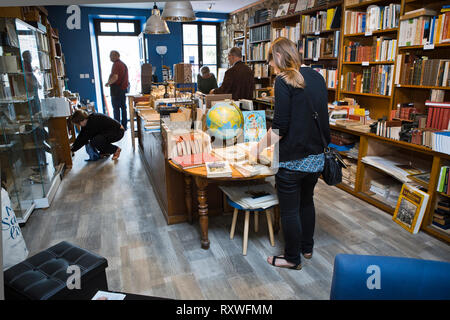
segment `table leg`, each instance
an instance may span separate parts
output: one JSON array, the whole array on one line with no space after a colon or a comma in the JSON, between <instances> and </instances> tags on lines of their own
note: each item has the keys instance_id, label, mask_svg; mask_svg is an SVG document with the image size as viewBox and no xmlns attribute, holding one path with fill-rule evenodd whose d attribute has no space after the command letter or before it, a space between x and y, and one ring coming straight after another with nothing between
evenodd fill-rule
<instances>
[{"instance_id":1,"label":"table leg","mask_svg":"<svg viewBox=\"0 0 450 320\"><path fill-rule=\"evenodd\" d=\"M186 175L184 176L185 184L185 200L188 216L188 221L191 225L193 223L192 206L192 179L190 175Z\"/></svg>"},{"instance_id":2,"label":"table leg","mask_svg":"<svg viewBox=\"0 0 450 320\"><path fill-rule=\"evenodd\" d=\"M195 180L197 188L199 207L198 213L199 215L199 220L201 231L201 245L202 249L209 249L210 243L208 236L208 214L207 193L207 189L208 183L207 179L201 178L199 177L195 177Z\"/></svg>"},{"instance_id":3,"label":"table leg","mask_svg":"<svg viewBox=\"0 0 450 320\"><path fill-rule=\"evenodd\" d=\"M135 137L134 118L135 117L134 110L134 98L133 96L129 96L128 99L129 117L130 123L130 127L132 143L133 150L135 150Z\"/></svg>"}]
</instances>

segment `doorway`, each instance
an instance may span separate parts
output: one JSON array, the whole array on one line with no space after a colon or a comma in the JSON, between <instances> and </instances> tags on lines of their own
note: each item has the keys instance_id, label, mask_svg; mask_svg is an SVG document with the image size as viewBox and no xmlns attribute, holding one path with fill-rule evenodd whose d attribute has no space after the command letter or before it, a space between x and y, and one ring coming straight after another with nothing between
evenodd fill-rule
<instances>
[{"instance_id":1,"label":"doorway","mask_svg":"<svg viewBox=\"0 0 450 320\"><path fill-rule=\"evenodd\" d=\"M113 118L113 108L111 103L110 88L105 86L109 78L113 64L110 59L110 52L114 50L119 52L121 61L125 63L127 67L131 93L140 92L141 84L141 77L140 56L138 36L141 28L141 20L94 20L97 40L97 49L101 80L101 91L102 95L101 99L103 103L103 112Z\"/></svg>"}]
</instances>

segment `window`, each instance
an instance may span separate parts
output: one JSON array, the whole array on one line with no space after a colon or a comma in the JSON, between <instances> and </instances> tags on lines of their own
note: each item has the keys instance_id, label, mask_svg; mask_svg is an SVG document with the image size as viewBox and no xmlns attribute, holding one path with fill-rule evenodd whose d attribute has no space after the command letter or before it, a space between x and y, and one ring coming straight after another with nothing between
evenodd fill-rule
<instances>
[{"instance_id":1,"label":"window","mask_svg":"<svg viewBox=\"0 0 450 320\"><path fill-rule=\"evenodd\" d=\"M123 20L100 19L94 20L95 30L97 35L108 35L115 36L120 35L133 36L137 36L141 31L141 24L139 20Z\"/></svg>"},{"instance_id":2,"label":"window","mask_svg":"<svg viewBox=\"0 0 450 320\"><path fill-rule=\"evenodd\" d=\"M217 78L218 64L219 59L218 55L219 51L218 46L218 33L219 29L218 24L210 23L185 23L183 26L183 51L184 63L189 63L193 65L193 81L196 81L200 68L204 66L208 66L210 70Z\"/></svg>"}]
</instances>

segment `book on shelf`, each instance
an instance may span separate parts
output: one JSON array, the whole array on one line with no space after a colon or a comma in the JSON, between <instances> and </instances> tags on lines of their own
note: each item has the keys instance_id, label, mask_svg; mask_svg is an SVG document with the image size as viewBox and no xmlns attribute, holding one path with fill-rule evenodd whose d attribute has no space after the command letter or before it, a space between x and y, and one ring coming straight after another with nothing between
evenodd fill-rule
<instances>
[{"instance_id":1,"label":"book on shelf","mask_svg":"<svg viewBox=\"0 0 450 320\"><path fill-rule=\"evenodd\" d=\"M406 53L404 54L399 54L397 58L397 64L398 68L396 76L396 84L403 85L429 86L444 87L450 87L450 59L431 59L426 56L417 56L414 54Z\"/></svg>"},{"instance_id":2,"label":"book on shelf","mask_svg":"<svg viewBox=\"0 0 450 320\"><path fill-rule=\"evenodd\" d=\"M290 0L287 14L290 15L295 13L295 11L297 4L298 0Z\"/></svg>"},{"instance_id":3,"label":"book on shelf","mask_svg":"<svg viewBox=\"0 0 450 320\"><path fill-rule=\"evenodd\" d=\"M250 46L249 51L249 60L254 61L260 61L267 60L268 58L269 51L270 47L270 43L268 42L261 42Z\"/></svg>"},{"instance_id":4,"label":"book on shelf","mask_svg":"<svg viewBox=\"0 0 450 320\"><path fill-rule=\"evenodd\" d=\"M429 194L423 191L418 188L408 184L403 184L401 191L393 217L393 221L397 223L402 227L407 230L411 233L416 234L419 230L425 213L429 198Z\"/></svg>"},{"instance_id":5,"label":"book on shelf","mask_svg":"<svg viewBox=\"0 0 450 320\"><path fill-rule=\"evenodd\" d=\"M277 28L273 29L272 37L272 41L280 37L284 37L287 38L297 44L301 37L300 23L298 23L294 26L286 26L282 28Z\"/></svg>"},{"instance_id":6,"label":"book on shelf","mask_svg":"<svg viewBox=\"0 0 450 320\"><path fill-rule=\"evenodd\" d=\"M254 42L270 40L271 30L271 26L269 25L262 25L264 26L254 27L256 28L251 28L249 32L249 41L250 43Z\"/></svg>"},{"instance_id":7,"label":"book on shelf","mask_svg":"<svg viewBox=\"0 0 450 320\"><path fill-rule=\"evenodd\" d=\"M307 9L308 0L298 0L295 8L295 12L299 12Z\"/></svg>"},{"instance_id":8,"label":"book on shelf","mask_svg":"<svg viewBox=\"0 0 450 320\"><path fill-rule=\"evenodd\" d=\"M391 4L387 6L377 6L373 5L369 6L365 12L361 11L353 11L347 10L345 13L345 34L350 34L361 33L372 34L372 32L380 30L392 29L398 27L399 22L400 8L401 8L399 4Z\"/></svg>"},{"instance_id":9,"label":"book on shelf","mask_svg":"<svg viewBox=\"0 0 450 320\"><path fill-rule=\"evenodd\" d=\"M335 31L334 33L329 35L325 37L319 36L308 36L303 38L302 44L304 59L311 59L317 61L322 58L335 58L338 56L339 48L339 31Z\"/></svg>"},{"instance_id":10,"label":"book on shelf","mask_svg":"<svg viewBox=\"0 0 450 320\"><path fill-rule=\"evenodd\" d=\"M450 154L450 131L437 131L432 133L433 136L432 141L432 146L431 146L434 151L447 154Z\"/></svg>"},{"instance_id":11,"label":"book on shelf","mask_svg":"<svg viewBox=\"0 0 450 320\"><path fill-rule=\"evenodd\" d=\"M398 40L387 37L381 36L383 37L372 37L372 45L365 45L359 42L350 41L348 45L344 49L344 60L347 62L375 62L394 61L396 51L397 41Z\"/></svg>"},{"instance_id":12,"label":"book on shelf","mask_svg":"<svg viewBox=\"0 0 450 320\"><path fill-rule=\"evenodd\" d=\"M326 68L322 65L309 65L312 69L316 71L323 76L324 79L327 85L327 88L332 89L336 89L337 87L337 80L338 72L339 71L334 68Z\"/></svg>"},{"instance_id":13,"label":"book on shelf","mask_svg":"<svg viewBox=\"0 0 450 320\"><path fill-rule=\"evenodd\" d=\"M287 15L289 10L290 3L288 2L289 3L284 3L279 5L277 12L275 16L275 17L279 17Z\"/></svg>"},{"instance_id":14,"label":"book on shelf","mask_svg":"<svg viewBox=\"0 0 450 320\"><path fill-rule=\"evenodd\" d=\"M426 172L427 171L410 165L408 161L392 156L386 156L382 157L378 156L365 156L362 160L362 162L370 165L377 168L400 181L404 183L412 182L408 175L417 174Z\"/></svg>"},{"instance_id":15,"label":"book on shelf","mask_svg":"<svg viewBox=\"0 0 450 320\"><path fill-rule=\"evenodd\" d=\"M450 229L450 203L448 199L444 200L442 200L438 201L435 209L433 215L433 219L432 221L434 225L442 229L446 230Z\"/></svg>"},{"instance_id":16,"label":"book on shelf","mask_svg":"<svg viewBox=\"0 0 450 320\"><path fill-rule=\"evenodd\" d=\"M231 177L232 175L232 169L228 161L217 161L213 162L206 162L205 164L207 172L207 177L210 178Z\"/></svg>"},{"instance_id":17,"label":"book on shelf","mask_svg":"<svg viewBox=\"0 0 450 320\"><path fill-rule=\"evenodd\" d=\"M251 66L253 69L255 78L268 78L269 76L270 65L263 63L256 63Z\"/></svg>"},{"instance_id":18,"label":"book on shelf","mask_svg":"<svg viewBox=\"0 0 450 320\"><path fill-rule=\"evenodd\" d=\"M343 75L342 89L349 92L374 94L390 96L392 94L393 72L394 69L392 65L376 65L378 66L364 67L362 72L348 72Z\"/></svg>"},{"instance_id":19,"label":"book on shelf","mask_svg":"<svg viewBox=\"0 0 450 320\"><path fill-rule=\"evenodd\" d=\"M430 44L430 45L450 42L450 32L449 28L450 14L450 10L442 9L440 14L433 10L425 8L421 8L416 10L405 13L400 19L399 46L410 46Z\"/></svg>"},{"instance_id":20,"label":"book on shelf","mask_svg":"<svg viewBox=\"0 0 450 320\"><path fill-rule=\"evenodd\" d=\"M428 107L428 111L426 127L431 128L438 130L446 130L449 128L450 116L450 102L440 102L426 101L424 105Z\"/></svg>"},{"instance_id":21,"label":"book on shelf","mask_svg":"<svg viewBox=\"0 0 450 320\"><path fill-rule=\"evenodd\" d=\"M377 126L377 132L376 130L377 135L388 138L396 140L400 140L400 134L402 127L402 121L396 120L388 121L390 120L380 120L382 121L378 121Z\"/></svg>"}]
</instances>

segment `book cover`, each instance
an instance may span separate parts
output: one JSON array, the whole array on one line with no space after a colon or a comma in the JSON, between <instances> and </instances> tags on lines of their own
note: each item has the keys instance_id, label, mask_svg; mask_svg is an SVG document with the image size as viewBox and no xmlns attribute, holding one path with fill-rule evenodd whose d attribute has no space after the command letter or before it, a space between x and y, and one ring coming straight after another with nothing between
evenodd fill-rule
<instances>
[{"instance_id":1,"label":"book cover","mask_svg":"<svg viewBox=\"0 0 450 320\"><path fill-rule=\"evenodd\" d=\"M415 234L419 231L427 205L429 197L429 195L415 187L407 184L403 184L400 195L398 199L396 208L393 217L393 221L397 223L402 227L407 230L411 233Z\"/></svg>"},{"instance_id":2,"label":"book cover","mask_svg":"<svg viewBox=\"0 0 450 320\"><path fill-rule=\"evenodd\" d=\"M203 153L199 154L195 154L183 156L180 156L172 158L172 161L176 164L184 169L186 169L198 167L203 165L207 162L214 162L218 160L215 157L208 153Z\"/></svg>"},{"instance_id":3,"label":"book cover","mask_svg":"<svg viewBox=\"0 0 450 320\"><path fill-rule=\"evenodd\" d=\"M441 169L438 182L438 186L437 191L439 192L443 192L444 184L445 180L445 176L447 173L448 167L444 166L440 168Z\"/></svg>"},{"instance_id":4,"label":"book cover","mask_svg":"<svg viewBox=\"0 0 450 320\"><path fill-rule=\"evenodd\" d=\"M290 3L283 3L285 4L280 4L280 5L276 14L276 17L279 17L287 15L288 13Z\"/></svg>"},{"instance_id":5,"label":"book cover","mask_svg":"<svg viewBox=\"0 0 450 320\"><path fill-rule=\"evenodd\" d=\"M257 142L261 140L267 132L266 125L266 121L265 110L260 110L256 111L243 111L244 123L244 142Z\"/></svg>"},{"instance_id":6,"label":"book cover","mask_svg":"<svg viewBox=\"0 0 450 320\"><path fill-rule=\"evenodd\" d=\"M288 11L287 15L288 14L293 14L295 13L296 5L297 7L297 2L302 1L300 0L290 0Z\"/></svg>"}]
</instances>

